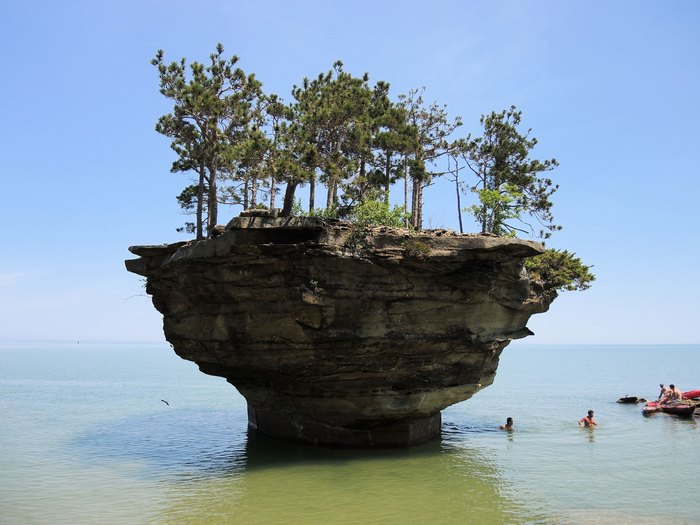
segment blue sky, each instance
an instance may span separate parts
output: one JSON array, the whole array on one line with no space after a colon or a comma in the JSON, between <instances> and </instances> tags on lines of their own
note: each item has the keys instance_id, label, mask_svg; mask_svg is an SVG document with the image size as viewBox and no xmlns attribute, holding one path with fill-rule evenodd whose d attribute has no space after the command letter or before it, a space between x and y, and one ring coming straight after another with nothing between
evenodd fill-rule
<instances>
[{"instance_id":1,"label":"blue sky","mask_svg":"<svg viewBox=\"0 0 700 525\"><path fill-rule=\"evenodd\" d=\"M394 95L425 85L427 98L446 105L451 116L461 115L465 123L458 135L479 134L479 115L516 105L540 142L534 156L559 159L560 167L550 174L562 188L554 195L556 221L565 227L548 244L573 251L594 268L598 281L587 293L563 293L547 313L531 318L529 343L699 343L699 236L696 222L700 109L700 1L576 1L314 1L310 2L230 1L44 1L4 0L2 9L0 102L1 108L0 175L5 196L0 212L4 227L0 261L0 339L163 341L160 315L154 310L137 277L124 271L128 245L180 241L176 228L184 221L174 197L187 183L186 177L168 173L172 157L167 140L154 131L155 120L170 107L158 92L157 75L150 61L158 48L165 49L167 59L205 60L218 41L241 58L240 67L259 76L266 91L290 99L291 86L328 69L339 58L353 74L369 73L371 81L389 80ZM447 182L438 182L426 191L425 227L457 227L453 190ZM240 210L224 210L220 221L225 222ZM477 227L467 219L468 231Z\"/></svg>"}]
</instances>

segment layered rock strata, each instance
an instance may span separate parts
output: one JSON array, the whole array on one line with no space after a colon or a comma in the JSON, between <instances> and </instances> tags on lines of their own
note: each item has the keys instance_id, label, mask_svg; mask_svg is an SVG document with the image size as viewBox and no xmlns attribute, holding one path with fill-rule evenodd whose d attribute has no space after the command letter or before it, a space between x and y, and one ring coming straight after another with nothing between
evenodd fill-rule
<instances>
[{"instance_id":1,"label":"layered rock strata","mask_svg":"<svg viewBox=\"0 0 700 525\"><path fill-rule=\"evenodd\" d=\"M126 261L127 270L147 277L147 290L164 319L164 334L180 357L196 362L202 372L226 378L247 400L250 426L274 436L318 444L349 446L393 446L417 443L439 435L441 409L464 400L493 381L501 352L510 341L531 334L526 325L531 314L545 311L549 303L534 294L522 261L543 251L538 242L478 235L457 235L446 230L415 234L384 228L361 230L344 223L305 218L241 217L233 219L218 236L203 241L128 248L141 258Z\"/></svg>"}]
</instances>

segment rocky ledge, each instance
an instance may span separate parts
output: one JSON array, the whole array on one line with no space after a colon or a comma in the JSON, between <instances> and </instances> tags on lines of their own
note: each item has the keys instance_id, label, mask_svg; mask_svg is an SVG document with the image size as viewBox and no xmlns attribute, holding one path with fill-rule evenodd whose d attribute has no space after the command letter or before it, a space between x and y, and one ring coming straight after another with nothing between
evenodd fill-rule
<instances>
[{"instance_id":1,"label":"rocky ledge","mask_svg":"<svg viewBox=\"0 0 700 525\"><path fill-rule=\"evenodd\" d=\"M128 271L147 277L147 289L156 308L164 315L164 334L180 357L196 362L202 372L226 378L247 400L250 426L273 436L319 444L347 446L393 446L414 444L440 435L440 410L466 399L493 382L500 354L510 341L532 334L525 325L532 314L547 311L548 301L534 294L522 261L544 250L537 242L480 235L460 235L444 230L415 233L385 228L359 229L348 224L317 219L237 216L212 239L155 246L135 246L128 249L141 258L125 261Z\"/></svg>"}]
</instances>

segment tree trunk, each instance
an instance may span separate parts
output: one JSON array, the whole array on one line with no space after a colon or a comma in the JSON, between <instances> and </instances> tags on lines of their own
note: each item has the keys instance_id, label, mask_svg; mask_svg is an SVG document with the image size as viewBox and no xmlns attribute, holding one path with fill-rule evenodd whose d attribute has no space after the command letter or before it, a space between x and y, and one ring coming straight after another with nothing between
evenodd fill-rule
<instances>
[{"instance_id":1,"label":"tree trunk","mask_svg":"<svg viewBox=\"0 0 700 525\"><path fill-rule=\"evenodd\" d=\"M251 184L251 192L250 207L254 209L257 205L257 191L258 189L257 178L254 174L252 177Z\"/></svg>"},{"instance_id":2,"label":"tree trunk","mask_svg":"<svg viewBox=\"0 0 700 525\"><path fill-rule=\"evenodd\" d=\"M404 174L404 211L409 209L408 203L409 189L409 181L407 160L404 156L403 168ZM408 219L405 220L405 226L408 227L409 225Z\"/></svg>"},{"instance_id":3,"label":"tree trunk","mask_svg":"<svg viewBox=\"0 0 700 525\"><path fill-rule=\"evenodd\" d=\"M315 205L315 174L312 174L310 179L309 188L309 212L313 212Z\"/></svg>"},{"instance_id":4,"label":"tree trunk","mask_svg":"<svg viewBox=\"0 0 700 525\"><path fill-rule=\"evenodd\" d=\"M422 179L425 172L424 162L421 153L420 149L416 154L415 160L416 164L416 172L411 176L412 180L412 195L411 218L411 225L417 230L422 230L422 215L423 193L423 181Z\"/></svg>"},{"instance_id":5,"label":"tree trunk","mask_svg":"<svg viewBox=\"0 0 700 525\"><path fill-rule=\"evenodd\" d=\"M215 165L210 168L210 176L208 198L208 222L207 237L212 237L214 229L217 223L218 206L217 197L217 186L216 182L217 174L217 169Z\"/></svg>"},{"instance_id":6,"label":"tree trunk","mask_svg":"<svg viewBox=\"0 0 700 525\"><path fill-rule=\"evenodd\" d=\"M360 201L364 202L370 187L369 183L366 179L366 163L363 155L360 155L359 162L359 167L358 180L360 185L359 189Z\"/></svg>"},{"instance_id":7,"label":"tree trunk","mask_svg":"<svg viewBox=\"0 0 700 525\"><path fill-rule=\"evenodd\" d=\"M291 215L294 204L294 196L298 183L294 182L288 182L285 191L284 201L283 204L283 208L280 214L282 217L287 217Z\"/></svg>"},{"instance_id":8,"label":"tree trunk","mask_svg":"<svg viewBox=\"0 0 700 525\"><path fill-rule=\"evenodd\" d=\"M249 180L247 176L246 175L244 180L243 195L243 209L245 210L249 209L248 191L249 185Z\"/></svg>"},{"instance_id":9,"label":"tree trunk","mask_svg":"<svg viewBox=\"0 0 700 525\"><path fill-rule=\"evenodd\" d=\"M423 187L422 180L415 178L412 185L412 196L411 219L412 226L417 230L422 230L422 197Z\"/></svg>"},{"instance_id":10,"label":"tree trunk","mask_svg":"<svg viewBox=\"0 0 700 525\"><path fill-rule=\"evenodd\" d=\"M269 206L270 210L273 210L275 206L276 181L276 180L273 172L271 178L270 187L270 191Z\"/></svg>"},{"instance_id":11,"label":"tree trunk","mask_svg":"<svg viewBox=\"0 0 700 525\"><path fill-rule=\"evenodd\" d=\"M197 195L196 224L196 239L200 240L204 239L203 224L204 191L205 187L205 179L206 175L204 162L201 162L199 169L199 175Z\"/></svg>"},{"instance_id":12,"label":"tree trunk","mask_svg":"<svg viewBox=\"0 0 700 525\"><path fill-rule=\"evenodd\" d=\"M457 161L455 161L455 182L457 202L457 206L458 218L459 222L460 234L463 234L463 225L461 211L461 198L459 184L459 165Z\"/></svg>"},{"instance_id":13,"label":"tree trunk","mask_svg":"<svg viewBox=\"0 0 700 525\"><path fill-rule=\"evenodd\" d=\"M480 233L484 234L488 232L487 221L488 208L484 204L482 207L482 232ZM487 187L486 178L484 178L483 187L484 191Z\"/></svg>"},{"instance_id":14,"label":"tree trunk","mask_svg":"<svg viewBox=\"0 0 700 525\"><path fill-rule=\"evenodd\" d=\"M337 188L337 181L335 177L331 177L328 182L327 189L328 189L327 194L326 209L328 210L332 208L335 201Z\"/></svg>"},{"instance_id":15,"label":"tree trunk","mask_svg":"<svg viewBox=\"0 0 700 525\"><path fill-rule=\"evenodd\" d=\"M384 152L386 156L385 165L385 191L384 200L385 204L389 205L390 201L390 195L391 173L391 154L388 150Z\"/></svg>"}]
</instances>

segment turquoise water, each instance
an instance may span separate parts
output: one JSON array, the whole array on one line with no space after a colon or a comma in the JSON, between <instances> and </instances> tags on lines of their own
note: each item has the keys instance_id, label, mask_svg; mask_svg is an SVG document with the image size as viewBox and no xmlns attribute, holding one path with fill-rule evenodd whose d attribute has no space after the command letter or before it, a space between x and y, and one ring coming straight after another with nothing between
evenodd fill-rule
<instances>
[{"instance_id":1,"label":"turquoise water","mask_svg":"<svg viewBox=\"0 0 700 525\"><path fill-rule=\"evenodd\" d=\"M614 403L622 395L656 396L658 382L675 382L682 389L700 388L700 346L511 346L505 349L494 384L468 401L444 410L442 440L406 450L359 451L320 449L268 440L247 430L245 402L223 379L202 375L194 365L178 358L167 345L2 344L0 355L0 524L57 524L382 523L582 523L700 523L700 501L696 491L700 469L700 418L685 420L661 414L643 418L639 406ZM580 429L575 421L593 407L600 424L595 430ZM508 415L515 419L515 432L497 430Z\"/></svg>"}]
</instances>

